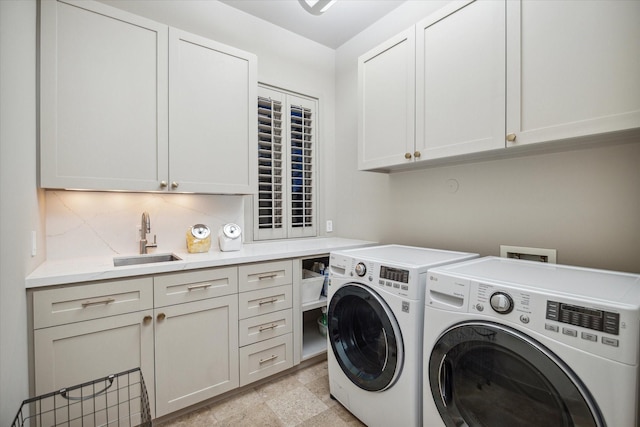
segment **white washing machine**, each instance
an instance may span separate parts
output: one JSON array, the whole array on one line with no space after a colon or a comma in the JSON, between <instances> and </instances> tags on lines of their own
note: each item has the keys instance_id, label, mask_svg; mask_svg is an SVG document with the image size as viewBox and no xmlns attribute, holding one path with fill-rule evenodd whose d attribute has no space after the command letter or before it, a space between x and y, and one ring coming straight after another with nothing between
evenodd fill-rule
<instances>
[{"instance_id":1,"label":"white washing machine","mask_svg":"<svg viewBox=\"0 0 640 427\"><path fill-rule=\"evenodd\" d=\"M332 252L330 256L330 282L328 296L328 370L331 395L368 426L417 426L421 424L421 402L422 336L426 274L429 267L470 259L478 256L473 254L394 245L388 245Z\"/></svg>"},{"instance_id":2,"label":"white washing machine","mask_svg":"<svg viewBox=\"0 0 640 427\"><path fill-rule=\"evenodd\" d=\"M579 426L638 427L638 409L640 317L640 275L491 257L429 270L425 303L423 394L424 398L423 415L425 426L517 427L522 426Z\"/></svg>"}]
</instances>

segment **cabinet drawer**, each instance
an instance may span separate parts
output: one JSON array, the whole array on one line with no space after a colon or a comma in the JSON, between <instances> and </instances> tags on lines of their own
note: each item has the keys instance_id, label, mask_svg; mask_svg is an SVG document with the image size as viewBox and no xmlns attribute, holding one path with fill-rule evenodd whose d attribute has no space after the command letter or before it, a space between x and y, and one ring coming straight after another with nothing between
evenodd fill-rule
<instances>
[{"instance_id":1,"label":"cabinet drawer","mask_svg":"<svg viewBox=\"0 0 640 427\"><path fill-rule=\"evenodd\" d=\"M145 278L128 279L89 283L81 285L34 291L33 296L34 329L47 327L127 313L148 309L153 307L153 280L150 276Z\"/></svg>"},{"instance_id":2,"label":"cabinet drawer","mask_svg":"<svg viewBox=\"0 0 640 427\"><path fill-rule=\"evenodd\" d=\"M269 262L256 264L242 265L239 268L239 272L240 292L244 292L278 286L292 283L292 260Z\"/></svg>"},{"instance_id":3,"label":"cabinet drawer","mask_svg":"<svg viewBox=\"0 0 640 427\"><path fill-rule=\"evenodd\" d=\"M292 332L292 309L287 309L263 315L241 320L239 322L239 344L241 347L269 339Z\"/></svg>"},{"instance_id":4,"label":"cabinet drawer","mask_svg":"<svg viewBox=\"0 0 640 427\"><path fill-rule=\"evenodd\" d=\"M240 387L250 383L282 371L293 366L292 334L288 334L240 348Z\"/></svg>"},{"instance_id":5,"label":"cabinet drawer","mask_svg":"<svg viewBox=\"0 0 640 427\"><path fill-rule=\"evenodd\" d=\"M242 293L239 294L239 318L242 319L286 309L292 308L292 285L284 285L277 287Z\"/></svg>"},{"instance_id":6,"label":"cabinet drawer","mask_svg":"<svg viewBox=\"0 0 640 427\"><path fill-rule=\"evenodd\" d=\"M155 306L159 307L176 304L195 301L237 293L238 287L237 267L220 268L206 269L162 275L154 277L154 292Z\"/></svg>"}]
</instances>

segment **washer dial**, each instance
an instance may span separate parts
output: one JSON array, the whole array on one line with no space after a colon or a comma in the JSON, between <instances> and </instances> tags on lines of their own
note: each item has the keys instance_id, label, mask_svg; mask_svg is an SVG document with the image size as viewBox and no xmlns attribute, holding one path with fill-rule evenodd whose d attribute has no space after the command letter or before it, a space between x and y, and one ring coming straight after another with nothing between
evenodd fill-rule
<instances>
[{"instance_id":1,"label":"washer dial","mask_svg":"<svg viewBox=\"0 0 640 427\"><path fill-rule=\"evenodd\" d=\"M510 313L513 309L513 301L511 297L507 293L503 292L495 292L490 299L490 305L497 313L502 314L506 314Z\"/></svg>"},{"instance_id":2,"label":"washer dial","mask_svg":"<svg viewBox=\"0 0 640 427\"><path fill-rule=\"evenodd\" d=\"M363 277L366 273L367 270L365 264L361 262L355 266L355 271L358 276Z\"/></svg>"}]
</instances>

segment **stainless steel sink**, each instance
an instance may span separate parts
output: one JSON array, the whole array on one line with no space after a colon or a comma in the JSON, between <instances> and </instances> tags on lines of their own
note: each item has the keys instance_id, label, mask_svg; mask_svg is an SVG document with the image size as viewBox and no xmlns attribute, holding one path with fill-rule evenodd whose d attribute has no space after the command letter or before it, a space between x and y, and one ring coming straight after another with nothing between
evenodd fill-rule
<instances>
[{"instance_id":1,"label":"stainless steel sink","mask_svg":"<svg viewBox=\"0 0 640 427\"><path fill-rule=\"evenodd\" d=\"M166 253L164 254L150 254L129 256L119 257L114 257L113 261L115 267L135 265L154 263L166 262L175 261L181 260L181 258L174 254L170 253Z\"/></svg>"}]
</instances>

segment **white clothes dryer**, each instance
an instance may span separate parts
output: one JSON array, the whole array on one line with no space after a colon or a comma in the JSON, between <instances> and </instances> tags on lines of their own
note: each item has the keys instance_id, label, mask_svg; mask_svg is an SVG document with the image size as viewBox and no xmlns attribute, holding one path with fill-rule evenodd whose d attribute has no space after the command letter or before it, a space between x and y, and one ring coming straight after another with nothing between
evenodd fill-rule
<instances>
[{"instance_id":1,"label":"white clothes dryer","mask_svg":"<svg viewBox=\"0 0 640 427\"><path fill-rule=\"evenodd\" d=\"M328 370L331 395L368 426L399 426L408 427L421 425L421 383L424 298L427 268L470 259L479 256L474 254L395 245L387 245L332 252L330 256L330 281L328 293Z\"/></svg>"},{"instance_id":2,"label":"white clothes dryer","mask_svg":"<svg viewBox=\"0 0 640 427\"><path fill-rule=\"evenodd\" d=\"M423 391L423 422L425 426L513 427L566 426L593 427L638 427L639 346L640 336L640 275L493 257L488 257L429 270L425 303Z\"/></svg>"}]
</instances>

